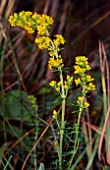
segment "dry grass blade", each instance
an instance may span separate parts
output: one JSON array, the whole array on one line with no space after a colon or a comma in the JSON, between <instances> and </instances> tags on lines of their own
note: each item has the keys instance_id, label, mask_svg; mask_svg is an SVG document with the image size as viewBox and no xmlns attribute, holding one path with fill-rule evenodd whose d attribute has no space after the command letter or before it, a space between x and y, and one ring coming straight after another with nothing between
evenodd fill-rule
<instances>
[{"instance_id":1,"label":"dry grass blade","mask_svg":"<svg viewBox=\"0 0 110 170\"><path fill-rule=\"evenodd\" d=\"M81 35L80 33L78 37L77 35L77 38L70 44L73 45L81 38L88 32L92 29L98 25L104 20L108 17L109 17L110 13L110 11L107 11L107 12L95 21L86 29L82 32L81 31Z\"/></svg>"},{"instance_id":2,"label":"dry grass blade","mask_svg":"<svg viewBox=\"0 0 110 170\"><path fill-rule=\"evenodd\" d=\"M102 46L102 50L104 55L105 63L106 61L106 65L107 79L107 85L108 99L108 105L109 107L110 99L110 83L109 70L109 64L108 63L106 54L105 49L103 43Z\"/></svg>"},{"instance_id":3,"label":"dry grass blade","mask_svg":"<svg viewBox=\"0 0 110 170\"><path fill-rule=\"evenodd\" d=\"M61 17L61 21L59 26L59 30L58 30L61 34L62 32L66 22L67 10L66 10L69 5L70 2L67 0L65 0L63 8L63 12Z\"/></svg>"},{"instance_id":4,"label":"dry grass blade","mask_svg":"<svg viewBox=\"0 0 110 170\"><path fill-rule=\"evenodd\" d=\"M102 144L104 137L105 131L106 133L105 141L106 149L106 156L107 162L110 166L110 101L109 97L110 93L109 89L110 87L109 80L110 82L109 75L109 68L107 58L104 47L103 43L99 42L99 49L100 63L101 67L102 79L102 85L104 105L104 119L105 119L101 135L100 140L99 146L98 149L98 156L100 161L101 159L101 154ZM107 88L108 90L106 93L106 86L104 74L105 72L106 71L107 75ZM108 92L108 105L107 102L107 93ZM102 59L102 54L104 55L104 59ZM105 69L105 64L106 65L106 69L107 70L103 70Z\"/></svg>"},{"instance_id":5,"label":"dry grass blade","mask_svg":"<svg viewBox=\"0 0 110 170\"><path fill-rule=\"evenodd\" d=\"M1 18L1 17L3 13L3 11L5 7L7 0L2 0L0 4L0 20Z\"/></svg>"},{"instance_id":6,"label":"dry grass blade","mask_svg":"<svg viewBox=\"0 0 110 170\"><path fill-rule=\"evenodd\" d=\"M45 6L43 12L43 13L47 13L51 2L50 0L48 0L47 2L46 0Z\"/></svg>"},{"instance_id":7,"label":"dry grass blade","mask_svg":"<svg viewBox=\"0 0 110 170\"><path fill-rule=\"evenodd\" d=\"M100 139L100 141L98 149L98 155L100 161L101 159L101 152L102 144L104 137L104 136L106 129L107 123L109 118L110 110L110 104L108 110L108 111L106 115L106 117L103 128ZM110 160L110 159L108 160L109 162ZM108 140L107 142L109 142ZM110 153L110 152L109 151L109 153ZM107 156L108 156L108 155L107 154Z\"/></svg>"},{"instance_id":8,"label":"dry grass blade","mask_svg":"<svg viewBox=\"0 0 110 170\"><path fill-rule=\"evenodd\" d=\"M24 138L29 135L29 134L33 132L34 128L32 129L27 132L16 141L8 150L4 153L3 158L16 146L22 139L23 141L23 137Z\"/></svg>"},{"instance_id":9,"label":"dry grass blade","mask_svg":"<svg viewBox=\"0 0 110 170\"><path fill-rule=\"evenodd\" d=\"M4 28L2 21L4 21L2 20L7 21L12 10L14 6L15 0L9 0L11 1L6 0L2 0L0 4L0 44L1 44L4 37L6 40L6 31L7 27L5 26ZM8 2L8 6L7 4Z\"/></svg>"},{"instance_id":10,"label":"dry grass blade","mask_svg":"<svg viewBox=\"0 0 110 170\"><path fill-rule=\"evenodd\" d=\"M90 128L92 129L90 130L92 130L100 135L101 135L101 132L98 127L97 127L89 122L87 122L84 120L83 119L83 123ZM105 135L104 136L105 138Z\"/></svg>"},{"instance_id":11,"label":"dry grass blade","mask_svg":"<svg viewBox=\"0 0 110 170\"><path fill-rule=\"evenodd\" d=\"M109 115L107 125L107 133L109 134L107 134L106 149L106 156L107 162L110 166L110 110L108 109L109 114L108 112ZM110 103L110 80L109 71L109 67L106 54L105 49L103 43L102 45L102 49L104 56L106 64L107 79L107 89L108 99L107 97L108 101L108 107L109 109Z\"/></svg>"},{"instance_id":12,"label":"dry grass blade","mask_svg":"<svg viewBox=\"0 0 110 170\"><path fill-rule=\"evenodd\" d=\"M12 0L8 1L8 4L6 10L7 12L5 14L5 18L8 19L11 12L14 6L15 2L15 0Z\"/></svg>"}]
</instances>

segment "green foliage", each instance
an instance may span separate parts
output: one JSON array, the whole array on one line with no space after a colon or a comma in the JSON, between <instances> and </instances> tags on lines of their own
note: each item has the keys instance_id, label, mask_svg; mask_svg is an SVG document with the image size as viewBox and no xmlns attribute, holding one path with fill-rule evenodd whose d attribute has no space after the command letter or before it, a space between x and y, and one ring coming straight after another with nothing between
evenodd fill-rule
<instances>
[{"instance_id":1,"label":"green foliage","mask_svg":"<svg viewBox=\"0 0 110 170\"><path fill-rule=\"evenodd\" d=\"M29 122L31 118L32 114L32 109L29 103L28 97L26 93L23 91L16 90L12 91L8 91L10 92L4 94L4 96L1 96L1 102L4 102L3 111L1 107L0 115L3 116L5 115L5 119L10 120L14 120L25 121Z\"/></svg>"}]
</instances>

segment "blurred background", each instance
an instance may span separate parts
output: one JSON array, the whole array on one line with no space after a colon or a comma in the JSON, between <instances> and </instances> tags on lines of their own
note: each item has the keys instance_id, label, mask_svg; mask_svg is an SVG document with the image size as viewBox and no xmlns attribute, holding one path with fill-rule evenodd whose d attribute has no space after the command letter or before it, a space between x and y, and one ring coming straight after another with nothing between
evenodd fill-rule
<instances>
[{"instance_id":1,"label":"blurred background","mask_svg":"<svg viewBox=\"0 0 110 170\"><path fill-rule=\"evenodd\" d=\"M16 27L11 27L8 21L10 14L11 16L14 12L27 11L36 12L40 14L46 13L54 19L54 24L51 28L51 36L57 33L62 34L66 41L61 52L64 61L65 69L65 73L68 74L73 75L73 67L76 56L87 56L91 67L90 74L94 77L96 86L96 91L91 93L90 104L91 102L90 112L91 122L98 125L101 118L102 110L102 101L101 78L99 56L99 41L103 41L110 66L110 0L60 0L0 0L0 90L1 88L0 95L0 130L1 134L0 141L0 146L7 141L6 145L10 146L25 133L33 127L31 120L33 121L33 114L31 118L29 112L31 112L27 98L27 94L33 95L37 98L38 110L38 117L47 122L51 117L53 108L60 107L61 101L57 100L58 96L56 96L54 90L50 88L49 83L52 79L58 80L58 73L51 72L48 68L48 54L46 50L44 51L39 50L34 41L37 34L29 35L26 31ZM27 138L20 145L18 148L11 149L11 154L14 155L13 166L17 166L18 170L20 165L18 157L22 158L22 164L26 155L27 155L34 144L30 142L32 137ZM51 153L47 158L45 153L49 147L50 144L47 137L50 135L50 130L39 145L38 150L40 154L38 156L39 162L43 161L48 168L48 163L51 159ZM66 120L72 120L70 113L75 109L72 105L70 108L66 110ZM74 95L72 100L75 101L79 93L73 94L74 89L78 91L74 84L73 85L70 94ZM40 123L40 128L39 135L42 131L42 128L46 127L46 123ZM24 147L25 142L30 144L32 146ZM3 145L3 154L7 149ZM86 164L86 158L82 163L82 164ZM10 151L6 152L10 155ZM21 148L22 153L19 152ZM94 168L97 168L96 164Z\"/></svg>"},{"instance_id":2,"label":"blurred background","mask_svg":"<svg viewBox=\"0 0 110 170\"><path fill-rule=\"evenodd\" d=\"M84 55L88 57L91 65L92 69L96 72L99 66L98 48L99 44L99 40L104 42L108 56L110 52L110 43L109 45L110 37L110 31L109 27L110 17L110 1L108 0L93 1L91 0L90 1L84 0L85 1L73 0L30 0L24 1L18 0L14 1L8 0L10 1L6 1L1 0L1 28L2 26L1 37L4 36L8 28L8 30L12 40L13 40L12 45L14 46L14 50L19 67L21 73L27 89L28 89L29 93L36 93L38 89L42 86L49 80L53 77L53 73L50 72L47 68L47 62L48 58L47 51L43 52L39 50L34 42L36 35L29 35L23 30L17 27L11 28L7 20L9 16L15 12L19 12L23 10L26 11L30 11L34 12L35 11L41 14L45 13L51 16L55 21L51 31L51 36L57 33L59 33L63 35L66 41L64 48L61 53L62 53L65 65L65 67L71 69L68 71L72 73L73 69L74 60L77 55ZM16 74L12 73L11 75L9 72L10 66L5 70L4 84L6 88L11 84L9 83L15 83L16 79ZM8 59L8 56L4 57ZM2 44L2 37L1 42Z\"/></svg>"}]
</instances>

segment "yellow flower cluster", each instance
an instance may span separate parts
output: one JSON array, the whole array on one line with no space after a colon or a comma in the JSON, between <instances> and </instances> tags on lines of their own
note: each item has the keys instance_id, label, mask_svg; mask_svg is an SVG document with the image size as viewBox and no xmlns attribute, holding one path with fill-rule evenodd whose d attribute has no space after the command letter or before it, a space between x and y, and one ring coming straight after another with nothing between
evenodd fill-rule
<instances>
[{"instance_id":1,"label":"yellow flower cluster","mask_svg":"<svg viewBox=\"0 0 110 170\"><path fill-rule=\"evenodd\" d=\"M61 36L63 35L58 35L58 34L54 36L57 38L52 41L49 37L45 36L41 36L37 38L36 39L35 41L39 48L43 50L44 49L48 49L48 52L50 56L50 58L48 62L48 66L51 71L53 68L63 67L64 66L63 62L63 58L62 60L61 55L56 56L56 52L58 54L57 52L59 51L58 47L60 44L64 44L65 41L63 37Z\"/></svg>"},{"instance_id":2,"label":"yellow flower cluster","mask_svg":"<svg viewBox=\"0 0 110 170\"><path fill-rule=\"evenodd\" d=\"M39 35L48 35L48 31L47 31L50 27L50 25L52 25L54 21L53 20L53 19L45 14L41 15L43 16L40 16L37 22L38 23L37 30Z\"/></svg>"},{"instance_id":3,"label":"yellow flower cluster","mask_svg":"<svg viewBox=\"0 0 110 170\"><path fill-rule=\"evenodd\" d=\"M49 37L45 36L41 36L35 39L35 43L37 44L39 48L43 50L43 49L47 49L50 45L50 43L51 39Z\"/></svg>"},{"instance_id":4,"label":"yellow flower cluster","mask_svg":"<svg viewBox=\"0 0 110 170\"><path fill-rule=\"evenodd\" d=\"M83 105L84 108L89 107L91 105L87 102L84 102L84 97L83 96L79 96L77 102L78 105Z\"/></svg>"},{"instance_id":5,"label":"yellow flower cluster","mask_svg":"<svg viewBox=\"0 0 110 170\"><path fill-rule=\"evenodd\" d=\"M65 43L65 39L61 36L63 35L57 34L54 36L56 38L52 40L54 41L51 41L51 46L48 47L48 51L49 55L54 59L51 60L55 59L55 57L60 60L58 61L61 61L61 56L59 55L57 55L60 50L59 45L60 47L60 45Z\"/></svg>"},{"instance_id":6,"label":"yellow flower cluster","mask_svg":"<svg viewBox=\"0 0 110 170\"><path fill-rule=\"evenodd\" d=\"M75 82L76 86L80 85L84 82L87 83L93 81L94 81L94 77L93 79L90 75L83 75L85 76L75 79Z\"/></svg>"},{"instance_id":7,"label":"yellow flower cluster","mask_svg":"<svg viewBox=\"0 0 110 170\"><path fill-rule=\"evenodd\" d=\"M57 34L56 36L55 34L55 38L52 42L51 40L51 45L47 48L50 56L50 58L48 62L48 67L51 71L54 67L57 69L60 67L63 67L64 66L63 62L63 58L62 60L61 55L58 55L58 53L60 49L59 48L60 44L64 44L65 41L63 37L62 36L62 35Z\"/></svg>"},{"instance_id":8,"label":"yellow flower cluster","mask_svg":"<svg viewBox=\"0 0 110 170\"><path fill-rule=\"evenodd\" d=\"M57 48L60 44L64 44L65 43L65 39L61 36L63 35L57 34L54 36L55 38L53 41L54 44Z\"/></svg>"},{"instance_id":9,"label":"yellow flower cluster","mask_svg":"<svg viewBox=\"0 0 110 170\"><path fill-rule=\"evenodd\" d=\"M77 101L77 105L78 103L81 107L81 105L86 108L87 106L88 108L89 104L88 102L84 102L84 98L89 91L94 90L95 90L95 85L91 82L94 81L94 77L93 79L90 75L86 75L86 72L91 69L89 65L88 60L85 56L79 56L77 57L76 58L76 63L75 61L76 65L74 66L75 72L74 70L74 74L77 74L81 77L76 78L75 81L76 86L80 85L80 87L81 85L83 89L82 90L82 96L79 96Z\"/></svg>"},{"instance_id":10,"label":"yellow flower cluster","mask_svg":"<svg viewBox=\"0 0 110 170\"><path fill-rule=\"evenodd\" d=\"M88 84L87 83L86 90L87 91L95 90L96 89L94 84L91 82Z\"/></svg>"},{"instance_id":11,"label":"yellow flower cluster","mask_svg":"<svg viewBox=\"0 0 110 170\"><path fill-rule=\"evenodd\" d=\"M78 78L74 80L76 85L77 86L82 83L80 78Z\"/></svg>"},{"instance_id":12,"label":"yellow flower cluster","mask_svg":"<svg viewBox=\"0 0 110 170\"><path fill-rule=\"evenodd\" d=\"M22 12L18 13L20 14L14 13L14 15L10 16L9 21L12 27L13 26L17 26L22 28L28 31L28 33L33 34L35 30L34 26L34 22L32 18L32 12L28 11L27 12L23 11ZM35 26L36 28L36 23Z\"/></svg>"},{"instance_id":13,"label":"yellow flower cluster","mask_svg":"<svg viewBox=\"0 0 110 170\"><path fill-rule=\"evenodd\" d=\"M29 11L22 11L17 14L18 13L14 13L14 15L11 15L9 19L11 26L17 26L22 28L26 30L29 34L33 34L37 29L37 31L39 35L35 40L35 43L38 45L39 49L45 50L43 49L48 49L48 52L51 58L50 58L48 62L48 66L51 71L54 66L57 70L59 66L60 67L63 67L63 60L60 55L58 55L60 48L59 49L60 44L64 44L65 43L65 39L60 34L56 34L54 40L50 39L49 34L50 25L52 25L54 21L53 20L51 17L45 14L43 14L41 15L36 12L33 13Z\"/></svg>"},{"instance_id":14,"label":"yellow flower cluster","mask_svg":"<svg viewBox=\"0 0 110 170\"><path fill-rule=\"evenodd\" d=\"M37 29L39 28L38 33L38 34L43 35L39 37L41 38L38 37L38 39L37 37L35 41L37 45L41 43L42 45L42 42L40 41L42 37L46 37L49 38L45 41L48 41L48 39L50 44L48 47L47 45L45 49L48 49L49 55L52 57L56 56L56 49L57 51L61 50L57 47L61 44L64 44L65 41L63 37L61 37L63 36L58 34L54 36L57 38L52 41L48 36L50 36L48 34L50 33L47 32L47 36L43 36L45 35L45 31L43 31L42 28L43 30L43 26L41 27L42 26L38 26ZM43 49L40 47L43 45L37 47L41 48L39 49ZM44 29L45 30L45 27ZM43 33L40 33L41 32Z\"/></svg>"},{"instance_id":15,"label":"yellow flower cluster","mask_svg":"<svg viewBox=\"0 0 110 170\"><path fill-rule=\"evenodd\" d=\"M64 89L67 96L67 94L69 89L71 85L73 80L73 75L72 77L68 75L67 74L66 80L64 82Z\"/></svg>"},{"instance_id":16,"label":"yellow flower cluster","mask_svg":"<svg viewBox=\"0 0 110 170\"><path fill-rule=\"evenodd\" d=\"M88 58L84 56L77 56L76 58L76 62L75 63L80 66L85 68L88 67L89 67Z\"/></svg>"},{"instance_id":17,"label":"yellow flower cluster","mask_svg":"<svg viewBox=\"0 0 110 170\"><path fill-rule=\"evenodd\" d=\"M68 85L70 86L73 80L73 76L71 76L67 75L66 80L67 78Z\"/></svg>"},{"instance_id":18,"label":"yellow flower cluster","mask_svg":"<svg viewBox=\"0 0 110 170\"><path fill-rule=\"evenodd\" d=\"M57 110L53 110L53 114L52 118L55 119L57 119L58 114L59 113L55 111Z\"/></svg>"},{"instance_id":19,"label":"yellow flower cluster","mask_svg":"<svg viewBox=\"0 0 110 170\"><path fill-rule=\"evenodd\" d=\"M86 75L86 71L90 70L91 69L89 65L88 60L85 56L79 56L77 57L76 58L76 63L75 61L76 65L74 66L75 72L74 70L74 74L79 74L77 75L81 76L76 79L75 78L75 82L76 86L81 85L81 86L85 86L85 93L86 93L92 90L95 90L95 85L91 82L94 81L94 77L93 79L90 75Z\"/></svg>"},{"instance_id":20,"label":"yellow flower cluster","mask_svg":"<svg viewBox=\"0 0 110 170\"><path fill-rule=\"evenodd\" d=\"M64 89L66 96L67 94L69 89L72 83L73 79L73 77L70 77L68 74L67 77L65 81L64 82ZM54 87L57 92L61 93L61 81L57 82L53 80L53 81L50 82L50 86L53 87Z\"/></svg>"},{"instance_id":21,"label":"yellow flower cluster","mask_svg":"<svg viewBox=\"0 0 110 170\"><path fill-rule=\"evenodd\" d=\"M61 83L62 82L57 82L53 80L53 82L52 80L49 84L50 86L55 88L56 91L60 93Z\"/></svg>"},{"instance_id":22,"label":"yellow flower cluster","mask_svg":"<svg viewBox=\"0 0 110 170\"><path fill-rule=\"evenodd\" d=\"M47 14L40 15L35 12L36 13L33 13L29 11L21 11L19 14L15 13L13 14L15 15L11 15L9 19L9 21L12 27L13 26L17 26L22 28L26 30L28 30L26 31L30 34L32 34L36 31L34 30L37 30L39 35L47 35L47 31L53 23L54 22L52 18L46 15Z\"/></svg>"},{"instance_id":23,"label":"yellow flower cluster","mask_svg":"<svg viewBox=\"0 0 110 170\"><path fill-rule=\"evenodd\" d=\"M51 57L50 58L48 62L48 66L51 71L52 69L53 68L63 67L64 66L63 61L63 60L60 55L59 58Z\"/></svg>"},{"instance_id":24,"label":"yellow flower cluster","mask_svg":"<svg viewBox=\"0 0 110 170\"><path fill-rule=\"evenodd\" d=\"M49 83L51 87L55 87L56 85L56 81L52 80L54 81L52 81Z\"/></svg>"},{"instance_id":25,"label":"yellow flower cluster","mask_svg":"<svg viewBox=\"0 0 110 170\"><path fill-rule=\"evenodd\" d=\"M89 59L84 56L79 56L77 57L76 58L76 62L75 63L76 65L74 67L75 71L73 72L76 74L82 75L83 74L87 71L91 69L87 60Z\"/></svg>"}]
</instances>

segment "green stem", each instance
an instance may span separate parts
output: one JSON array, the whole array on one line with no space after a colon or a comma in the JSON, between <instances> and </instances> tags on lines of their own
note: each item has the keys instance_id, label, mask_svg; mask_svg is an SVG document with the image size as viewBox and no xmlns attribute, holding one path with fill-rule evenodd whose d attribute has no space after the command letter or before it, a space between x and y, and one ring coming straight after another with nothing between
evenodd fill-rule
<instances>
[{"instance_id":1,"label":"green stem","mask_svg":"<svg viewBox=\"0 0 110 170\"><path fill-rule=\"evenodd\" d=\"M76 130L75 135L75 140L73 149L71 158L69 162L69 168L68 166L69 170L71 166L74 158L79 147L79 138L78 140L79 134L79 128L80 124L81 116L83 109L83 101L85 100L82 100L79 112L78 116L77 125L75 128L75 132Z\"/></svg>"},{"instance_id":2,"label":"green stem","mask_svg":"<svg viewBox=\"0 0 110 170\"><path fill-rule=\"evenodd\" d=\"M62 166L62 155L63 141L64 131L65 127L65 123L64 119L65 115L65 99L63 99L62 102L62 118L61 123L60 136L60 151L59 164L60 170Z\"/></svg>"},{"instance_id":3,"label":"green stem","mask_svg":"<svg viewBox=\"0 0 110 170\"><path fill-rule=\"evenodd\" d=\"M73 149L71 158L69 162L68 170L69 170L72 164L74 158L79 147L79 137L78 139L79 135L79 129L81 117L83 111L83 107L84 99L86 95L85 87L85 83L83 86L83 90L84 94L83 92L83 98L81 102L79 107L80 107L78 115L77 124L76 123L77 126L75 128L75 140Z\"/></svg>"},{"instance_id":4,"label":"green stem","mask_svg":"<svg viewBox=\"0 0 110 170\"><path fill-rule=\"evenodd\" d=\"M66 100L65 102L66 96L64 90L63 77L62 73L62 69L60 68L59 67L60 76L61 86L62 90L61 88L62 92L62 115L61 122L60 137L60 150L59 165L59 169L63 168L62 167L62 155L63 141L64 132L65 126L65 120L64 122L65 114L65 108Z\"/></svg>"},{"instance_id":5,"label":"green stem","mask_svg":"<svg viewBox=\"0 0 110 170\"><path fill-rule=\"evenodd\" d=\"M64 122L65 118L65 110L66 98L66 94L64 90L64 84L62 71L62 67L60 66L59 65L58 69L60 76L61 86L61 90L62 104L62 114L61 118L60 133L60 141L59 156L59 170L63 169L62 168L62 154L63 144L63 140L65 125L65 120ZM51 46L53 50L55 53L56 58L58 58L58 50L55 46L52 40L51 42Z\"/></svg>"}]
</instances>

